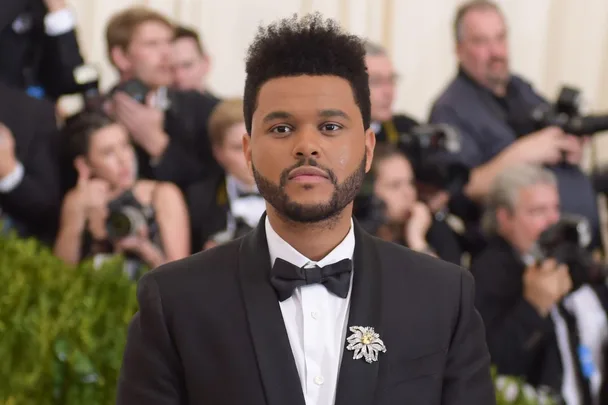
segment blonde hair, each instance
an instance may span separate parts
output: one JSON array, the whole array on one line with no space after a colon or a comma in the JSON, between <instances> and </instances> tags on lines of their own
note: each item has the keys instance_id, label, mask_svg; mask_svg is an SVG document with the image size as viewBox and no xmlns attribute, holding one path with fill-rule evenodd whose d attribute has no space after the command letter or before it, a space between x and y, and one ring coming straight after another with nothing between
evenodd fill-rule
<instances>
[{"instance_id":1,"label":"blonde hair","mask_svg":"<svg viewBox=\"0 0 608 405\"><path fill-rule=\"evenodd\" d=\"M221 101L213 111L209 119L208 128L208 132L210 143L214 146L223 146L224 141L227 130L234 125L244 123L243 99L239 98L232 98Z\"/></svg>"},{"instance_id":2,"label":"blonde hair","mask_svg":"<svg viewBox=\"0 0 608 405\"><path fill-rule=\"evenodd\" d=\"M114 48L118 47L123 50L127 50L132 41L135 32L139 26L147 22L157 22L165 25L173 30L174 26L169 19L160 13L146 7L138 6L125 9L113 15L106 26L106 41L108 56L111 62L112 60L111 52Z\"/></svg>"}]
</instances>

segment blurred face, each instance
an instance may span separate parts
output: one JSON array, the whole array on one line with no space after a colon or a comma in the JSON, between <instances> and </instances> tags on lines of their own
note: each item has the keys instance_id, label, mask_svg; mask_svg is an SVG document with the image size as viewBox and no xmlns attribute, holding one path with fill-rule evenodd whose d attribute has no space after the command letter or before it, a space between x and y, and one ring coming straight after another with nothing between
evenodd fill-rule
<instances>
[{"instance_id":1,"label":"blurred face","mask_svg":"<svg viewBox=\"0 0 608 405\"><path fill-rule=\"evenodd\" d=\"M131 188L136 179L134 150L130 142L127 131L123 127L118 124L114 124L99 130L92 135L90 141L88 154L86 158L86 162L89 167L93 176L104 180L109 183L111 188L118 189L126 189Z\"/></svg>"},{"instance_id":2,"label":"blurred face","mask_svg":"<svg viewBox=\"0 0 608 405\"><path fill-rule=\"evenodd\" d=\"M333 76L299 76L272 79L261 86L253 116L251 137L245 136L243 140L246 157L255 177L258 189L267 202L269 215L273 212L286 220L303 223L319 223L336 218L348 209L348 216L352 215L352 203L362 183L365 172L369 170L375 143L375 136L371 130L365 131L360 110L356 104L352 88L347 80Z\"/></svg>"},{"instance_id":3,"label":"blurred face","mask_svg":"<svg viewBox=\"0 0 608 405\"><path fill-rule=\"evenodd\" d=\"M242 182L251 185L254 181L253 176L248 167L243 150L243 137L246 133L246 128L244 123L240 123L232 126L226 132L223 144L218 146L213 147L214 156L218 162L224 169L228 173L232 175Z\"/></svg>"},{"instance_id":4,"label":"blurred face","mask_svg":"<svg viewBox=\"0 0 608 405\"><path fill-rule=\"evenodd\" d=\"M558 221L560 216L560 210L559 197L557 189L554 185L544 184L532 186L520 190L513 212L509 212L506 208L499 209L497 213L497 217L500 233L522 254L529 252L542 232L550 226Z\"/></svg>"},{"instance_id":5,"label":"blurred face","mask_svg":"<svg viewBox=\"0 0 608 405\"><path fill-rule=\"evenodd\" d=\"M393 114L393 105L395 89L395 84L397 77L390 59L385 55L380 55L376 56L366 56L366 65L368 69L369 77L371 105L371 113L373 121L383 122L391 119Z\"/></svg>"},{"instance_id":6,"label":"blurred face","mask_svg":"<svg viewBox=\"0 0 608 405\"><path fill-rule=\"evenodd\" d=\"M201 54L194 39L190 38L181 38L173 41L172 52L172 63L174 79L174 86L179 89L184 90L192 90L203 91L205 80L208 70L209 63L205 55Z\"/></svg>"},{"instance_id":7,"label":"blurred face","mask_svg":"<svg viewBox=\"0 0 608 405\"><path fill-rule=\"evenodd\" d=\"M135 31L131 43L126 52L116 48L112 51L113 58L115 63L125 78L138 78L152 88L157 88L163 86L169 86L173 80L171 68L171 43L173 36L173 30L161 22L149 21L139 25Z\"/></svg>"},{"instance_id":8,"label":"blurred face","mask_svg":"<svg viewBox=\"0 0 608 405\"><path fill-rule=\"evenodd\" d=\"M417 199L417 194L415 189L413 172L410 164L405 157L399 155L395 155L385 159L377 164L377 171L374 183L374 194L386 204L386 215L389 221L396 223L403 223Z\"/></svg>"},{"instance_id":9,"label":"blurred face","mask_svg":"<svg viewBox=\"0 0 608 405\"><path fill-rule=\"evenodd\" d=\"M507 36L507 29L502 15L495 10L488 9L472 10L465 15L461 23L460 40L457 45L457 53L459 61L464 70L474 79L481 84L493 90L505 86L509 78L509 62Z\"/></svg>"}]
</instances>

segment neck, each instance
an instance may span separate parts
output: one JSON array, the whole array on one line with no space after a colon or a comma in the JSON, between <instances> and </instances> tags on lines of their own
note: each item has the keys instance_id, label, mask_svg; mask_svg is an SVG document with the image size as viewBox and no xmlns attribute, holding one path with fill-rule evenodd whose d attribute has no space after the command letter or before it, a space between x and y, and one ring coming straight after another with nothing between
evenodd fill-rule
<instances>
[{"instance_id":1,"label":"neck","mask_svg":"<svg viewBox=\"0 0 608 405\"><path fill-rule=\"evenodd\" d=\"M350 230L351 224L352 208L346 208L337 216L318 223L302 223L289 220L280 214L271 206L267 204L267 213L269 221L274 231L285 241L295 249L310 260L317 261L321 260L343 241Z\"/></svg>"}]
</instances>

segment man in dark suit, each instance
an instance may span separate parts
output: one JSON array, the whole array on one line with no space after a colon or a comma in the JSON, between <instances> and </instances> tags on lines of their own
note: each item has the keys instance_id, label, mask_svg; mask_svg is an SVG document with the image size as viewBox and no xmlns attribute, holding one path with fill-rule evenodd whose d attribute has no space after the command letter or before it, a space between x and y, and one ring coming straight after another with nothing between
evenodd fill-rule
<instances>
[{"instance_id":1,"label":"man in dark suit","mask_svg":"<svg viewBox=\"0 0 608 405\"><path fill-rule=\"evenodd\" d=\"M118 404L249 404L300 405L401 404L487 405L495 402L483 324L473 305L474 285L471 275L462 268L369 236L352 218L352 203L371 164L376 139L370 127L369 88L361 39L342 32L336 24L315 14L298 21L295 17L278 22L260 32L247 53L244 110L247 133L242 139L247 161L266 203L267 213L253 232L232 242L167 265L145 275L139 287L140 310L131 323L118 390Z\"/></svg>"},{"instance_id":2,"label":"man in dark suit","mask_svg":"<svg viewBox=\"0 0 608 405\"><path fill-rule=\"evenodd\" d=\"M136 78L145 88L147 98L140 103L121 90L113 95L110 111L116 119L128 129L137 151L140 174L144 178L173 182L184 190L191 184L219 172L219 168L212 156L207 134L207 122L210 114L217 103L216 98L195 91L185 92L169 89L173 78L171 68L171 49L174 32L173 25L163 15L145 7L134 7L123 10L111 17L106 30L106 39L111 61L119 72L121 84Z\"/></svg>"},{"instance_id":3,"label":"man in dark suit","mask_svg":"<svg viewBox=\"0 0 608 405\"><path fill-rule=\"evenodd\" d=\"M3 0L0 15L0 79L6 83L29 91L31 95L38 97L45 96L54 100L63 95L77 92L81 89L74 78L74 70L84 63L80 52L75 29L75 17L67 5L66 0Z\"/></svg>"},{"instance_id":4,"label":"man in dark suit","mask_svg":"<svg viewBox=\"0 0 608 405\"><path fill-rule=\"evenodd\" d=\"M12 88L0 83L0 213L4 218L5 224L18 231L21 236L34 236L48 243L52 243L58 219L61 200L57 145L58 137L54 106L47 101L33 99L20 90Z\"/></svg>"}]
</instances>

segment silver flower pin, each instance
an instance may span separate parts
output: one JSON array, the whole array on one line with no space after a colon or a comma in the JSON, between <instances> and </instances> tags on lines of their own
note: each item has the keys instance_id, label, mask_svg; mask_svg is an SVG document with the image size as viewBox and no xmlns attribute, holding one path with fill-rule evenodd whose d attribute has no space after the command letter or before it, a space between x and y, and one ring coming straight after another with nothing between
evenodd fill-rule
<instances>
[{"instance_id":1,"label":"silver flower pin","mask_svg":"<svg viewBox=\"0 0 608 405\"><path fill-rule=\"evenodd\" d=\"M386 348L378 333L375 332L373 327L352 326L348 329L354 333L346 339L348 343L347 350L354 351L353 359L358 360L356 359L364 358L367 363L371 363L378 360L378 352L386 352Z\"/></svg>"}]
</instances>

